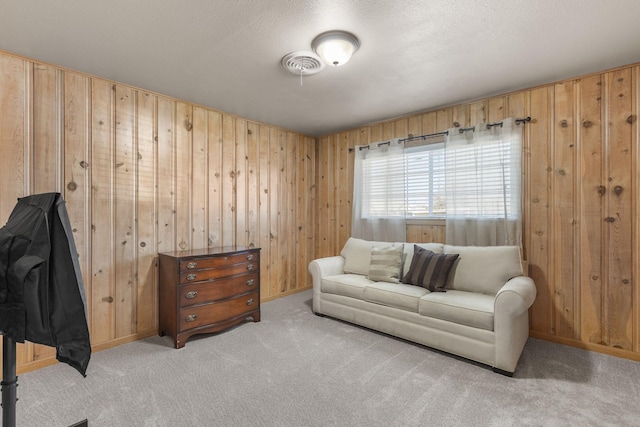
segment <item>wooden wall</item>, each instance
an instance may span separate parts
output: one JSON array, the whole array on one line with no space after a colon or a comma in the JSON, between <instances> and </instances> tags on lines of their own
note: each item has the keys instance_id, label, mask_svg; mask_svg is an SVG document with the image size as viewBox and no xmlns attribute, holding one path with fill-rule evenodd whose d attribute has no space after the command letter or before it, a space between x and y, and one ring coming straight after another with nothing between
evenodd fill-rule
<instances>
[{"instance_id":1,"label":"wooden wall","mask_svg":"<svg viewBox=\"0 0 640 427\"><path fill-rule=\"evenodd\" d=\"M640 360L640 288L638 284L640 265L640 140L637 121L640 99L640 66L635 65L429 112L375 124L319 138L318 151L318 189L317 256L337 255L350 233L353 154L349 154L348 148L396 137L425 134L478 123L499 121L507 117L532 117L532 122L526 125L523 159L524 251L538 290L538 296L531 310L531 336L633 359ZM414 222L407 227L408 239L415 242L444 241L444 222Z\"/></svg>"},{"instance_id":2,"label":"wooden wall","mask_svg":"<svg viewBox=\"0 0 640 427\"><path fill-rule=\"evenodd\" d=\"M307 265L314 258L315 188L315 139L149 92L0 52L0 225L5 223L18 197L41 192L60 191L66 200L86 288L91 339L95 351L157 333L157 252L230 245L261 247L261 289L263 301L310 287ZM55 349L28 343L18 346L18 372L22 372L54 362Z\"/></svg>"}]
</instances>

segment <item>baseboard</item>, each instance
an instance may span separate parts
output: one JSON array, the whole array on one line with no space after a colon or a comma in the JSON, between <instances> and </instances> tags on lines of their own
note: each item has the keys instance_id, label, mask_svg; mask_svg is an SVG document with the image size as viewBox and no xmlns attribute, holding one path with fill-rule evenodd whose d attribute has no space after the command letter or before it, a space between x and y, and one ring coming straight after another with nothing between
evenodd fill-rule
<instances>
[{"instance_id":1,"label":"baseboard","mask_svg":"<svg viewBox=\"0 0 640 427\"><path fill-rule=\"evenodd\" d=\"M92 352L97 352L119 346L124 344L153 336L158 334L159 332L158 328L155 328L123 337L112 340L106 343L100 344L92 347Z\"/></svg>"},{"instance_id":2,"label":"baseboard","mask_svg":"<svg viewBox=\"0 0 640 427\"><path fill-rule=\"evenodd\" d=\"M565 345L586 350L614 356L640 362L640 353L632 351L607 346L601 344L587 343L577 340L531 331L530 330L529 337L539 339Z\"/></svg>"},{"instance_id":3,"label":"baseboard","mask_svg":"<svg viewBox=\"0 0 640 427\"><path fill-rule=\"evenodd\" d=\"M112 340L106 343L92 346L92 353L112 348L124 344L159 334L157 328L153 328L148 330L117 339ZM41 359L23 364L17 367L17 374L20 375L24 373L34 371L58 363L58 362L54 355L47 358Z\"/></svg>"},{"instance_id":4,"label":"baseboard","mask_svg":"<svg viewBox=\"0 0 640 427\"><path fill-rule=\"evenodd\" d=\"M284 292L274 296L265 297L261 297L261 303L262 303L274 300L291 295L295 294L312 289L312 285L309 285L304 287L289 291Z\"/></svg>"}]
</instances>

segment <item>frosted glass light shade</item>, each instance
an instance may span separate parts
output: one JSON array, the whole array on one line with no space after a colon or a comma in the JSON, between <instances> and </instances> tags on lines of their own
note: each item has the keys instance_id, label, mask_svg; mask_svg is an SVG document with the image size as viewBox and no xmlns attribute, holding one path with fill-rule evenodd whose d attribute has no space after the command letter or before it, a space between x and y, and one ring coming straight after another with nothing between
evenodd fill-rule
<instances>
[{"instance_id":1,"label":"frosted glass light shade","mask_svg":"<svg viewBox=\"0 0 640 427\"><path fill-rule=\"evenodd\" d=\"M340 66L347 62L358 49L360 45L359 41L356 36L350 33L336 30L323 33L317 36L312 42L312 48L320 57L325 64L332 66Z\"/></svg>"}]
</instances>

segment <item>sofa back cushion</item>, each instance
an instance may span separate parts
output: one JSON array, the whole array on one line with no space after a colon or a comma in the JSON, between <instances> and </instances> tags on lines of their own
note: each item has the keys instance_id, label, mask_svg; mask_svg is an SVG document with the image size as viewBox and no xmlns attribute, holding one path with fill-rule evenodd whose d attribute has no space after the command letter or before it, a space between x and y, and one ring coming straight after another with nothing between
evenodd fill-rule
<instances>
[{"instance_id":1,"label":"sofa back cushion","mask_svg":"<svg viewBox=\"0 0 640 427\"><path fill-rule=\"evenodd\" d=\"M388 242L372 241L350 237L345 244L340 254L345 260L344 273L361 274L367 276L369 272L371 252L373 247L382 248L393 244ZM414 252L414 243L396 242L392 246L398 246L403 245L404 256L403 267L400 273L401 278L409 271ZM443 253L444 244L440 243L415 243L421 247L430 250L436 254Z\"/></svg>"},{"instance_id":2,"label":"sofa back cushion","mask_svg":"<svg viewBox=\"0 0 640 427\"><path fill-rule=\"evenodd\" d=\"M494 296L502 286L510 279L516 276L523 275L523 271L521 259L521 252L519 246L489 246L485 247L444 245L444 253L460 255L450 274L447 288L457 290L481 293Z\"/></svg>"},{"instance_id":3,"label":"sofa back cushion","mask_svg":"<svg viewBox=\"0 0 640 427\"><path fill-rule=\"evenodd\" d=\"M344 270L345 273L360 274L368 277L370 267L371 253L374 246L378 248L386 247L392 244L388 242L383 242L371 241L350 237L345 244L340 254L345 259Z\"/></svg>"}]
</instances>

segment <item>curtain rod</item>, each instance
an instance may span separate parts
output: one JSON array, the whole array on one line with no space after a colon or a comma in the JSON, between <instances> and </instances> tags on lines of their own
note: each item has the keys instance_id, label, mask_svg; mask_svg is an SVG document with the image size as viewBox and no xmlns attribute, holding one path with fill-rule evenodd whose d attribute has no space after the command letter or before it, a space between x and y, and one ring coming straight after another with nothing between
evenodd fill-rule
<instances>
[{"instance_id":1,"label":"curtain rod","mask_svg":"<svg viewBox=\"0 0 640 427\"><path fill-rule=\"evenodd\" d=\"M442 131L444 132L439 132L415 136L411 136L407 138L399 139L398 143L420 139L424 140L427 138L438 136L448 135L450 133L447 131ZM524 123L528 123L532 120L530 116L525 117L527 118L519 118L515 119L516 124ZM495 126L502 126L503 122L501 120L500 122L490 123L486 124L488 130L489 129ZM475 131L475 126L467 128L460 128L459 131L461 133L468 131ZM390 144L390 141L385 141L377 144L377 146L388 145ZM359 147L360 150L365 149L369 149L371 144ZM349 148L350 153L355 151L355 148Z\"/></svg>"}]
</instances>

